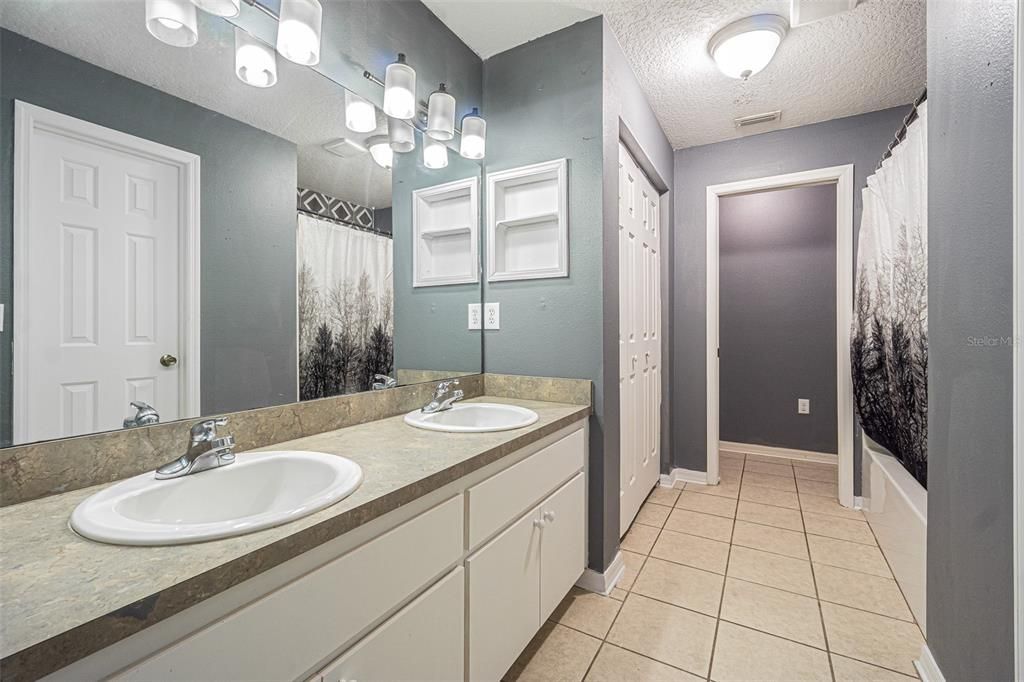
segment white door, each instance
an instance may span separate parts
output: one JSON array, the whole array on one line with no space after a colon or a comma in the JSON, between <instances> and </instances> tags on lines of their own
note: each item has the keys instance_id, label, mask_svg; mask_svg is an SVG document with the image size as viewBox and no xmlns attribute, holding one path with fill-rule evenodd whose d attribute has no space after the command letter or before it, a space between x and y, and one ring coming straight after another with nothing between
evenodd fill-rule
<instances>
[{"instance_id":1,"label":"white door","mask_svg":"<svg viewBox=\"0 0 1024 682\"><path fill-rule=\"evenodd\" d=\"M180 376L183 364L160 357L182 358L180 327L181 232L189 207L182 199L199 200L187 191L181 165L167 160L167 156L197 157L111 130L18 102L16 222L15 247L15 442L27 442L120 428L125 417L134 414L130 401L143 401L157 408L164 422L185 416Z\"/></svg>"},{"instance_id":2,"label":"white door","mask_svg":"<svg viewBox=\"0 0 1024 682\"><path fill-rule=\"evenodd\" d=\"M658 482L660 471L661 344L660 229L660 196L621 142L619 146L619 261L620 319L619 323L620 409L620 535L627 531L647 495Z\"/></svg>"}]
</instances>

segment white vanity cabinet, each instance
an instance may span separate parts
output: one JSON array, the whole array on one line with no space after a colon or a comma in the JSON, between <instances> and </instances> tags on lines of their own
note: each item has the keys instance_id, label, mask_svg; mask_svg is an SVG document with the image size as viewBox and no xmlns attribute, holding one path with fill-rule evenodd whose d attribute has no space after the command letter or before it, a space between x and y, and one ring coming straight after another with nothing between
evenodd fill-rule
<instances>
[{"instance_id":1,"label":"white vanity cabinet","mask_svg":"<svg viewBox=\"0 0 1024 682\"><path fill-rule=\"evenodd\" d=\"M499 680L583 573L586 550L586 424L580 421L327 543L143 631L145 645L127 639L54 674L55 680L92 678L182 680L308 679L312 682Z\"/></svg>"}]
</instances>

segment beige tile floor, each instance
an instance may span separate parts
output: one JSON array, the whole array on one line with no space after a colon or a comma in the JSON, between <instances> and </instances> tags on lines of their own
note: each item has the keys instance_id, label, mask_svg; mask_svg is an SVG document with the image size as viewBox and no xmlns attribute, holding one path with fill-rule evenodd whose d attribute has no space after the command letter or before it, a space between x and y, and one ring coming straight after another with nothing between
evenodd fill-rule
<instances>
[{"instance_id":1,"label":"beige tile floor","mask_svg":"<svg viewBox=\"0 0 1024 682\"><path fill-rule=\"evenodd\" d=\"M651 681L710 680L721 682L764 680L906 681L916 679L913 663L924 639L862 513L842 508L836 501L834 466L722 452L722 485L714 487L689 484L677 489L654 488L622 543L626 573L609 597L573 589L506 675L507 682Z\"/></svg>"}]
</instances>

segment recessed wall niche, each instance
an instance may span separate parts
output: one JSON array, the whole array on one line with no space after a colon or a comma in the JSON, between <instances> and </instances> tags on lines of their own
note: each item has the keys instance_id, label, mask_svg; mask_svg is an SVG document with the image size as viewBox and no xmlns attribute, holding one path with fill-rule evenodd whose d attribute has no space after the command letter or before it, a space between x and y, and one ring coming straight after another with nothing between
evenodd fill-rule
<instances>
[{"instance_id":1,"label":"recessed wall niche","mask_svg":"<svg viewBox=\"0 0 1024 682\"><path fill-rule=\"evenodd\" d=\"M487 178L488 199L487 242L488 281L500 281L562 277L568 276L567 163L564 158L552 161L490 173Z\"/></svg>"},{"instance_id":2,"label":"recessed wall niche","mask_svg":"<svg viewBox=\"0 0 1024 682\"><path fill-rule=\"evenodd\" d=\"M478 282L478 207L479 179L474 177L413 191L413 232L415 241L413 255L414 287L423 287Z\"/></svg>"}]
</instances>

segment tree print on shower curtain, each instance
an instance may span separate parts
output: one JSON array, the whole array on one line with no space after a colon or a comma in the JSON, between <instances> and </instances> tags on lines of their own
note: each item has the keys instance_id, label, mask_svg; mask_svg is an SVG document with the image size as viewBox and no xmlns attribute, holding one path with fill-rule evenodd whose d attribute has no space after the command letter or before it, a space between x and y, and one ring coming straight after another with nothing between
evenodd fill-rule
<instances>
[{"instance_id":1,"label":"tree print on shower curtain","mask_svg":"<svg viewBox=\"0 0 1024 682\"><path fill-rule=\"evenodd\" d=\"M299 347L299 391L300 401L369 390L376 374L391 375L393 371L393 329L392 240L388 237L299 214L297 227Z\"/></svg>"},{"instance_id":2,"label":"tree print on shower curtain","mask_svg":"<svg viewBox=\"0 0 1024 682\"><path fill-rule=\"evenodd\" d=\"M927 487L927 383L928 361L927 286L927 186L926 103L918 108L918 118L910 125L906 136L876 173L868 178L868 186L862 191L863 207L858 247L855 316L851 348L854 390L859 421L865 434L892 453L923 486Z\"/></svg>"}]
</instances>

